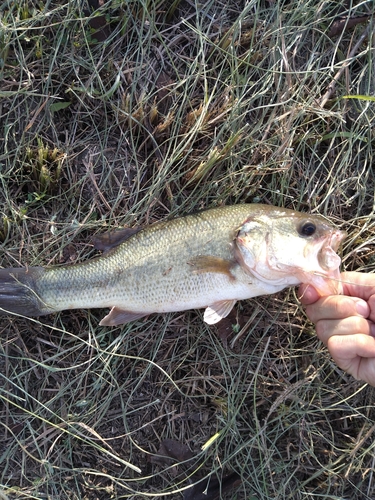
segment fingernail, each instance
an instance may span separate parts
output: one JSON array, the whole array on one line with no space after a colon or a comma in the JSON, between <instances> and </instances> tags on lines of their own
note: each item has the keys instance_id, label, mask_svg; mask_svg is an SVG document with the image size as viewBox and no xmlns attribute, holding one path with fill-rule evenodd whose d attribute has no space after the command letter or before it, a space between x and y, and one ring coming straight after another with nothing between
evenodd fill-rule
<instances>
[{"instance_id":1,"label":"fingernail","mask_svg":"<svg viewBox=\"0 0 375 500\"><path fill-rule=\"evenodd\" d=\"M356 309L357 313L364 317L368 317L370 310L369 312L369 307L367 303L366 302L362 300L358 300L356 303Z\"/></svg>"}]
</instances>

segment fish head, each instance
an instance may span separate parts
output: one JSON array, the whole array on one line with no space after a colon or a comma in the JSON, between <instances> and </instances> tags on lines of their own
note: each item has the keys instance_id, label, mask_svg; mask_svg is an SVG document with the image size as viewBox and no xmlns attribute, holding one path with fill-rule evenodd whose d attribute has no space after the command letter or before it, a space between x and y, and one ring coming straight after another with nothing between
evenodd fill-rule
<instances>
[{"instance_id":1,"label":"fish head","mask_svg":"<svg viewBox=\"0 0 375 500\"><path fill-rule=\"evenodd\" d=\"M305 214L284 209L276 209L272 207L266 207L248 219L239 229L234 241L236 259L245 272L264 282L278 286L282 284L286 287L303 283L310 284L315 287L321 296L342 293L342 285L340 279L340 268L341 260L337 252L341 242L345 238L346 233L336 228L322 216Z\"/></svg>"}]
</instances>

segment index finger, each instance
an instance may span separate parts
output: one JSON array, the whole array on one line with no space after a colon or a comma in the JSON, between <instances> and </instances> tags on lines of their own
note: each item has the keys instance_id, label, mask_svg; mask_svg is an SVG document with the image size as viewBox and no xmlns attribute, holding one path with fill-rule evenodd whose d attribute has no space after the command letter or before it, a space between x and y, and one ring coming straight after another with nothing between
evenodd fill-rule
<instances>
[{"instance_id":1,"label":"index finger","mask_svg":"<svg viewBox=\"0 0 375 500\"><path fill-rule=\"evenodd\" d=\"M347 295L361 298L367 301L375 294L375 274L364 273L356 272L342 272L341 275L342 284L343 284L344 295Z\"/></svg>"},{"instance_id":2,"label":"index finger","mask_svg":"<svg viewBox=\"0 0 375 500\"><path fill-rule=\"evenodd\" d=\"M329 319L331 320L336 319L341 319L354 316L360 316L364 318L368 318L370 313L370 308L366 302L360 298L337 295L333 295L331 296L323 297L313 304L307 305L306 309L306 313L310 320L315 323L320 320Z\"/></svg>"}]
</instances>

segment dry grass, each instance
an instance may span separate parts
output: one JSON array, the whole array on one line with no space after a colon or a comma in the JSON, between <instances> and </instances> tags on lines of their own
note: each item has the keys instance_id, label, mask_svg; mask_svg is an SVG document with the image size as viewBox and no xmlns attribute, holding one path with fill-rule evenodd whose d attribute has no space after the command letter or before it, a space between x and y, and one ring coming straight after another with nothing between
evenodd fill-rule
<instances>
[{"instance_id":1,"label":"dry grass","mask_svg":"<svg viewBox=\"0 0 375 500\"><path fill-rule=\"evenodd\" d=\"M345 268L374 271L374 102L366 98L375 92L374 34L371 20L329 37L329 27L338 14L351 17L369 13L373 2L357 2L347 11L341 2L205 1L145 1L106 0L97 3L21 0L0 5L0 123L0 236L3 267L52 264L82 260L92 255L90 236L116 226L142 224L221 204L261 202L326 214L350 233L343 250ZM70 311L37 321L5 316L0 319L0 484L7 498L31 499L189 498L189 486L203 477L221 478L235 471L239 476L232 489L212 498L251 499L375 499L374 460L374 389L352 379L334 366L290 290L273 297L240 303L233 314L216 328L203 324L200 311L154 317L119 328L97 327L102 311ZM190 448L193 457L182 464L157 458L162 441L171 438ZM324 96L341 68L332 95ZM346 99L346 95L361 95L363 99Z\"/></svg>"}]
</instances>

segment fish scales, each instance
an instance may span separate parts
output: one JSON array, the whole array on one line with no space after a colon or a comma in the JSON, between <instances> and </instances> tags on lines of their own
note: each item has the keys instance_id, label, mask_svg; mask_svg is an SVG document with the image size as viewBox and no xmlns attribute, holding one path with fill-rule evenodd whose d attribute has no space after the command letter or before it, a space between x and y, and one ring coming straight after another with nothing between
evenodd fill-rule
<instances>
[{"instance_id":1,"label":"fish scales","mask_svg":"<svg viewBox=\"0 0 375 500\"><path fill-rule=\"evenodd\" d=\"M0 309L27 316L36 316L67 309L112 307L111 312L101 321L102 325L115 325L128 322L154 312L180 311L195 308L206 308L204 319L209 323L215 323L230 312L236 300L272 293L304 281L321 287L324 294L336 291L331 282L338 278L340 260L335 252L344 235L323 218L270 206L250 204L220 207L164 222L160 222L140 230L101 257L78 264L60 267L7 269L0 270Z\"/></svg>"},{"instance_id":2,"label":"fish scales","mask_svg":"<svg viewBox=\"0 0 375 500\"><path fill-rule=\"evenodd\" d=\"M229 210L215 209L153 225L131 237L108 254L81 264L47 269L38 284L38 289L46 304L53 304L57 310L79 308L111 307L124 305L131 310L144 310L145 304L149 307L149 311L170 309L170 302L174 303L177 311L185 303L195 302L195 297L205 295L212 301L212 292L227 286L238 288L227 276L217 273L196 273L190 261L193 257L201 255L212 255L225 259L232 259L232 243L236 230L249 214L249 210L244 206L232 206ZM243 273L243 278L246 284L251 282L249 276Z\"/></svg>"}]
</instances>

